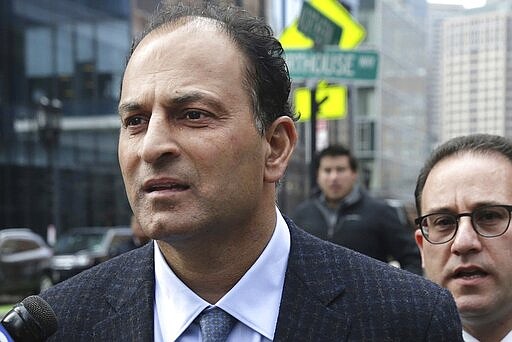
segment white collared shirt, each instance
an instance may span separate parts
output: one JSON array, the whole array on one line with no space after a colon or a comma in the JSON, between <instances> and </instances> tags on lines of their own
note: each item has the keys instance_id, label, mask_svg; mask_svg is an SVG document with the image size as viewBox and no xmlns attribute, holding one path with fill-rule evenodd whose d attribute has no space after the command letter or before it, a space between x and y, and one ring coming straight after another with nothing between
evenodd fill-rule
<instances>
[{"instance_id":1,"label":"white collared shirt","mask_svg":"<svg viewBox=\"0 0 512 342\"><path fill-rule=\"evenodd\" d=\"M273 341L279 311L290 247L290 235L288 227L277 207L276 208L277 221L275 229L271 239L261 255L235 286L214 305L219 307L236 318L237 322L228 337L227 342L242 341ZM193 321L203 310L211 305L197 295L178 278L167 264L155 241L155 293L154 316L154 341L159 342L168 342L172 341L187 342L194 342L201 341L201 335L199 325Z\"/></svg>"},{"instance_id":2,"label":"white collared shirt","mask_svg":"<svg viewBox=\"0 0 512 342\"><path fill-rule=\"evenodd\" d=\"M463 340L466 342L480 342L479 340L475 338L464 330L463 331ZM511 331L499 342L512 342L512 331Z\"/></svg>"}]
</instances>

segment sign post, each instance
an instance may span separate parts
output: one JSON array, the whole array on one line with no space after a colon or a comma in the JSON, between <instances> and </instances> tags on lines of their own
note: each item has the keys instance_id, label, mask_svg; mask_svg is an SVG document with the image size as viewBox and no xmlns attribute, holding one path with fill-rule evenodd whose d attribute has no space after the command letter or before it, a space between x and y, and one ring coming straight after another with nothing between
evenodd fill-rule
<instances>
[{"instance_id":1,"label":"sign post","mask_svg":"<svg viewBox=\"0 0 512 342\"><path fill-rule=\"evenodd\" d=\"M332 103L332 93L317 101L318 86L316 82L320 80L326 80L331 82L350 81L372 81L376 79L378 56L376 52L368 51L347 51L355 48L364 38L366 34L365 30L337 0L311 0L303 2L300 17L284 30L280 38L281 43L286 52L286 59L291 78L295 79L303 79L307 81L315 80L315 86L310 87L311 154L313 160L316 153L316 123L320 105L326 101ZM316 184L315 166L312 160L310 172L311 188ZM345 102L347 93L345 87L341 93ZM324 49L325 45L336 49ZM300 97L296 94L296 98Z\"/></svg>"},{"instance_id":2,"label":"sign post","mask_svg":"<svg viewBox=\"0 0 512 342\"><path fill-rule=\"evenodd\" d=\"M321 105L328 100L328 95L317 101L316 97L317 87L316 85L311 88L311 116L310 123L312 128L311 131L311 141L312 161L310 164L310 185L312 189L316 184L316 173L315 156L317 141L316 142L317 131L316 133L317 125L317 114Z\"/></svg>"}]
</instances>

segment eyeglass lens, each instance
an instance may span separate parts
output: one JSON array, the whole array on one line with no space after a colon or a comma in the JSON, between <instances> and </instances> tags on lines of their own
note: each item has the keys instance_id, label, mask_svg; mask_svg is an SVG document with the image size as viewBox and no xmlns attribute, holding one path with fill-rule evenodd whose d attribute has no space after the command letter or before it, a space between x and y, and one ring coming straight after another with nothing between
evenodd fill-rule
<instances>
[{"instance_id":1,"label":"eyeglass lens","mask_svg":"<svg viewBox=\"0 0 512 342\"><path fill-rule=\"evenodd\" d=\"M455 215L447 213L436 213L424 216L421 222L421 228L427 239L433 243L441 243L449 241L455 235L458 225L458 220L463 216L471 216L473 227L479 234L485 237L494 237L502 234L507 230L510 220L510 210L504 206L488 206L477 209L470 214L466 214Z\"/></svg>"}]
</instances>

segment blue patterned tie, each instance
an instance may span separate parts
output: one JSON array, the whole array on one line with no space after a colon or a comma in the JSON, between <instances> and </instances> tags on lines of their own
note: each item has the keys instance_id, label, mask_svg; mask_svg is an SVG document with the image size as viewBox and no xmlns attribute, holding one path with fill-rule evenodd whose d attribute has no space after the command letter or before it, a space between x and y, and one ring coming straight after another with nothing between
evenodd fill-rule
<instances>
[{"instance_id":1,"label":"blue patterned tie","mask_svg":"<svg viewBox=\"0 0 512 342\"><path fill-rule=\"evenodd\" d=\"M236 321L236 319L221 309L216 307L209 310L205 310L199 315L197 319L200 325L202 336L202 342L225 342L233 326Z\"/></svg>"}]
</instances>

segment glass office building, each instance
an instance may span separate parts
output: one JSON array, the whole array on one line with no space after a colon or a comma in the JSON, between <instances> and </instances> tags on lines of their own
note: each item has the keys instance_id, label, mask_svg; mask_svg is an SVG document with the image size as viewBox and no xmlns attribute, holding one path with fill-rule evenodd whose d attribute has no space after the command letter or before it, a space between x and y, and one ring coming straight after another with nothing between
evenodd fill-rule
<instances>
[{"instance_id":1,"label":"glass office building","mask_svg":"<svg viewBox=\"0 0 512 342\"><path fill-rule=\"evenodd\" d=\"M126 200L116 156L119 121L116 112L117 100L125 57L130 47L133 5L131 0L101 1L79 0L4 0L0 2L0 110L0 227L25 226L43 234L49 224L57 224L58 231L79 225L109 225L129 223L130 210ZM49 138L42 122L40 100L45 98L58 100L61 104L59 130Z\"/></svg>"}]
</instances>

